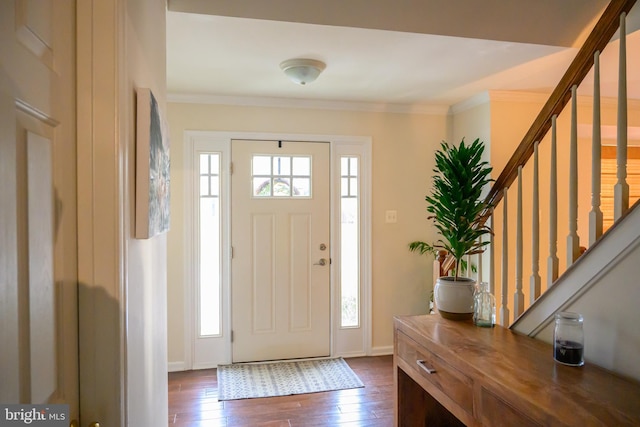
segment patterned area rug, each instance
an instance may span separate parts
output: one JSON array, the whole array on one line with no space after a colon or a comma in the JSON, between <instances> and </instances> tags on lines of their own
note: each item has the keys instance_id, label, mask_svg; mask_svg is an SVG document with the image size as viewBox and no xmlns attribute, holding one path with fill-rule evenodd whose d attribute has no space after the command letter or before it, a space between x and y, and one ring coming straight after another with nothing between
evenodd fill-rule
<instances>
[{"instance_id":1,"label":"patterned area rug","mask_svg":"<svg viewBox=\"0 0 640 427\"><path fill-rule=\"evenodd\" d=\"M228 400L280 396L365 387L361 381L342 358L329 359L251 364L219 365L217 369L218 391L218 401Z\"/></svg>"}]
</instances>

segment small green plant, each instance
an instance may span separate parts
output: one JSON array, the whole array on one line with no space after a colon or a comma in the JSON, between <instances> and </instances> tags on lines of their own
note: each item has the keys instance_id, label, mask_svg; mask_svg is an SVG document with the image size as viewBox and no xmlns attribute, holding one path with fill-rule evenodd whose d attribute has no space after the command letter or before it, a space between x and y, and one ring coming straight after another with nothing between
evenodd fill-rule
<instances>
[{"instance_id":1,"label":"small green plant","mask_svg":"<svg viewBox=\"0 0 640 427\"><path fill-rule=\"evenodd\" d=\"M466 145L463 138L458 147L443 142L435 155L435 164L432 189L430 194L426 196L428 217L433 222L441 237L433 245L419 241L410 242L409 249L414 252L436 254L438 250L444 250L455 258L454 279L458 279L464 256L483 252L489 241L481 242L479 238L492 232L483 222L482 214L490 207L481 198L483 188L492 180L488 177L493 169L482 158L484 144L478 138L470 145Z\"/></svg>"}]
</instances>

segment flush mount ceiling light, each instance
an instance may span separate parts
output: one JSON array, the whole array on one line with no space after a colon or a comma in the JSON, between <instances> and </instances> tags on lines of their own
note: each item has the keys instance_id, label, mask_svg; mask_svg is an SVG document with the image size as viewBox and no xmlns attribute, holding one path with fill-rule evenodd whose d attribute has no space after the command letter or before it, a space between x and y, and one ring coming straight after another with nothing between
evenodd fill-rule
<instances>
[{"instance_id":1,"label":"flush mount ceiling light","mask_svg":"<svg viewBox=\"0 0 640 427\"><path fill-rule=\"evenodd\" d=\"M283 61L280 65L280 67L290 80L297 84L304 85L313 82L325 68L326 64L322 61L311 59L296 58Z\"/></svg>"}]
</instances>

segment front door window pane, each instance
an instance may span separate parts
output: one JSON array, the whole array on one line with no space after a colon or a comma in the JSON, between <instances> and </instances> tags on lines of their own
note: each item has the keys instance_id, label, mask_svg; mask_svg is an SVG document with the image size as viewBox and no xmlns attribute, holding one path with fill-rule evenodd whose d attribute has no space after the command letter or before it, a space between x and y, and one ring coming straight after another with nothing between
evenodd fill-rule
<instances>
[{"instance_id":1,"label":"front door window pane","mask_svg":"<svg viewBox=\"0 0 640 427\"><path fill-rule=\"evenodd\" d=\"M265 198L269 197L280 198L288 198L311 197L311 156L277 156L255 155L252 159L252 193L254 197Z\"/></svg>"},{"instance_id":2,"label":"front door window pane","mask_svg":"<svg viewBox=\"0 0 640 427\"><path fill-rule=\"evenodd\" d=\"M311 168L310 157L293 157L292 162L292 171L293 175L300 176L311 176Z\"/></svg>"}]
</instances>

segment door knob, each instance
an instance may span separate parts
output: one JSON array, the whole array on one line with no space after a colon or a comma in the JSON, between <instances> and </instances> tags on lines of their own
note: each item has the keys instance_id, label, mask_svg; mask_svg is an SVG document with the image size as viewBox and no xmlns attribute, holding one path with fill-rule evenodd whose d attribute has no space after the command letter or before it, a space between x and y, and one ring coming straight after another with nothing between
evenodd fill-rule
<instances>
[{"instance_id":1,"label":"door knob","mask_svg":"<svg viewBox=\"0 0 640 427\"><path fill-rule=\"evenodd\" d=\"M74 419L70 422L69 427L78 427L78 421Z\"/></svg>"},{"instance_id":2,"label":"door knob","mask_svg":"<svg viewBox=\"0 0 640 427\"><path fill-rule=\"evenodd\" d=\"M326 259L322 258L316 263L314 263L314 265L318 265L322 266L326 265L327 261Z\"/></svg>"},{"instance_id":3,"label":"door knob","mask_svg":"<svg viewBox=\"0 0 640 427\"><path fill-rule=\"evenodd\" d=\"M89 427L100 427L100 424L98 422L94 422L90 424Z\"/></svg>"}]
</instances>

